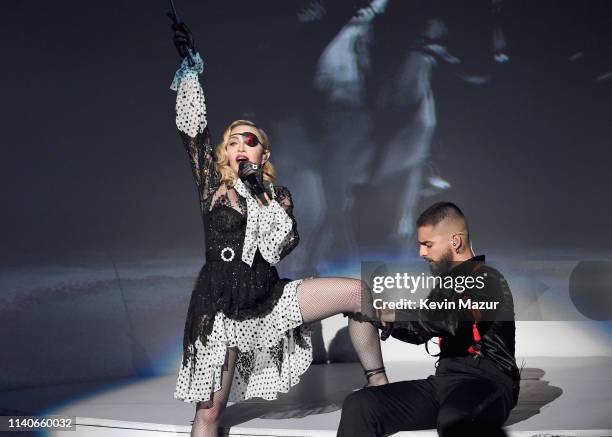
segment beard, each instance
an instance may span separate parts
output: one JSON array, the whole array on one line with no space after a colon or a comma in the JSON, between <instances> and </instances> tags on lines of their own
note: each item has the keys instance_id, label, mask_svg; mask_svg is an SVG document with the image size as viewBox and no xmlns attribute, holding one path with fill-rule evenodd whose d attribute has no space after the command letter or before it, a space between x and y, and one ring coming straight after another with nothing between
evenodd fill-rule
<instances>
[{"instance_id":1,"label":"beard","mask_svg":"<svg viewBox=\"0 0 612 437\"><path fill-rule=\"evenodd\" d=\"M450 269L453 263L453 254L451 249L450 249L442 255L438 260L434 260L430 261L429 265L431 273L436 276L442 276L446 274Z\"/></svg>"}]
</instances>

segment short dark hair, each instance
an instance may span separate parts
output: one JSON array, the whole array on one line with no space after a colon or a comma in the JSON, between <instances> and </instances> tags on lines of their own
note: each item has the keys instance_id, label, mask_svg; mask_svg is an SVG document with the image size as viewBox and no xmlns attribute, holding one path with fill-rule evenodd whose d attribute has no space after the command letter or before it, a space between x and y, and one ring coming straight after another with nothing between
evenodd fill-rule
<instances>
[{"instance_id":1,"label":"short dark hair","mask_svg":"<svg viewBox=\"0 0 612 437\"><path fill-rule=\"evenodd\" d=\"M458 218L462 219L467 223L464 215L458 206L451 202L439 202L432 205L420 214L417 220L417 228L430 225L435 226L447 218Z\"/></svg>"}]
</instances>

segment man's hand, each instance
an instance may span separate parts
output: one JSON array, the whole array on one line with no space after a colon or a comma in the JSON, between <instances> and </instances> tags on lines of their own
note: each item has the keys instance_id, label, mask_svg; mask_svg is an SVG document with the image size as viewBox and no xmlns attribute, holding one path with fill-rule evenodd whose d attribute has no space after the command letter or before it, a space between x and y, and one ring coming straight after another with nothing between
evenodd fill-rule
<instances>
[{"instance_id":1,"label":"man's hand","mask_svg":"<svg viewBox=\"0 0 612 437\"><path fill-rule=\"evenodd\" d=\"M382 330L380 334L380 340L385 341L390 336L393 329L393 325L395 320L395 310L387 309L378 309L378 315L382 325Z\"/></svg>"},{"instance_id":2,"label":"man's hand","mask_svg":"<svg viewBox=\"0 0 612 437\"><path fill-rule=\"evenodd\" d=\"M378 315L384 327L385 326L391 326L395 320L395 310L393 309L383 308L385 309L380 309L378 310L379 314Z\"/></svg>"}]
</instances>

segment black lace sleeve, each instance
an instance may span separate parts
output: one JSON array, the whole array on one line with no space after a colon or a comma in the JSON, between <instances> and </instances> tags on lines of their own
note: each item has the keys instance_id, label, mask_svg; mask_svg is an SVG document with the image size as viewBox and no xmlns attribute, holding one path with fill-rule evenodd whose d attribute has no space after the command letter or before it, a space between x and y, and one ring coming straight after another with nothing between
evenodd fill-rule
<instances>
[{"instance_id":1,"label":"black lace sleeve","mask_svg":"<svg viewBox=\"0 0 612 437\"><path fill-rule=\"evenodd\" d=\"M299 243L299 236L297 228L297 223L293 214L293 210L294 204L289 190L283 186L275 186L276 200L283 208L292 221L292 227L290 232L285 239L281 248L280 258L282 259L292 251Z\"/></svg>"},{"instance_id":2,"label":"black lace sleeve","mask_svg":"<svg viewBox=\"0 0 612 437\"><path fill-rule=\"evenodd\" d=\"M219 186L219 176L216 168L214 152L207 123L207 114L204 93L197 75L203 71L203 65L200 57L197 53L192 56L195 60L195 65L190 67L185 57L179 70L177 71L171 88L177 91L176 106L176 125L190 160L196 184L202 215L208 211L208 202Z\"/></svg>"},{"instance_id":3,"label":"black lace sleeve","mask_svg":"<svg viewBox=\"0 0 612 437\"><path fill-rule=\"evenodd\" d=\"M203 133L198 133L196 137L191 137L184 132L180 132L181 137L190 161L197 189L202 214L205 214L208 210L209 201L219 186L219 176L216 168L214 154L210 139L208 128L205 128Z\"/></svg>"}]
</instances>

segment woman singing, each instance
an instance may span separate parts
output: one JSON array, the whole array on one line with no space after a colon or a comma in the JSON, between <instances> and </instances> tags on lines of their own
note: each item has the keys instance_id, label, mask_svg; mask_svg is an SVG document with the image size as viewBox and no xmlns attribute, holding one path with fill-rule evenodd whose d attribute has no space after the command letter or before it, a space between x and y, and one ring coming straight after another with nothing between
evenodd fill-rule
<instances>
[{"instance_id":1,"label":"woman singing","mask_svg":"<svg viewBox=\"0 0 612 437\"><path fill-rule=\"evenodd\" d=\"M170 88L177 91L176 124L190 159L198 192L206 239L206 261L199 274L191 296L184 333L183 352L174 398L197 405L191 436L216 436L220 419L228 400L235 402L255 397L271 400L297 383L312 361L312 350L309 323L342 313L349 316L349 334L370 385L382 385L388 382L384 371L377 328L362 315L362 287L365 301L371 297L360 280L348 278L280 279L274 266L298 244L299 238L293 213L293 202L288 188L274 185L275 170L270 160L270 144L266 132L248 120L236 120L228 126L219 145L213 150L207 122L204 95L197 76L203 71L202 59L195 50L191 34L183 23L173 24L175 44L183 60Z\"/></svg>"}]
</instances>

